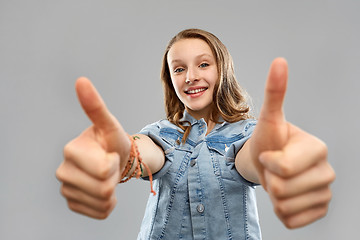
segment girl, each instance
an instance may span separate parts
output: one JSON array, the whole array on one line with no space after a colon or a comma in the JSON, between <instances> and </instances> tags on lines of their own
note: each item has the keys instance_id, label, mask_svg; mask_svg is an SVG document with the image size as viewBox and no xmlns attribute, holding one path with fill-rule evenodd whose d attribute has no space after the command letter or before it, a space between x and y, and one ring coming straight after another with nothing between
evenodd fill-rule
<instances>
[{"instance_id":1,"label":"girl","mask_svg":"<svg viewBox=\"0 0 360 240\"><path fill-rule=\"evenodd\" d=\"M266 86L264 103L257 121L251 118L245 95L235 78L231 56L220 40L211 33L197 29L187 29L177 34L169 43L164 54L161 75L165 96L165 107L167 118L147 126L138 134L130 138L115 118L108 110L90 81L85 78L78 79L76 89L80 103L93 125L64 147L65 160L57 170L57 177L62 183L61 191L73 211L95 218L105 219L116 205L115 187L119 181L126 181L135 175L149 180L154 189L149 198L138 239L261 239L261 235L256 205L254 186L261 183L269 194L276 213L282 222L289 228L301 227L326 215L331 195L329 186L336 176L327 160L327 149L323 142L285 121L282 109L287 80L287 64L284 59L276 58L271 66Z\"/></svg>"}]
</instances>

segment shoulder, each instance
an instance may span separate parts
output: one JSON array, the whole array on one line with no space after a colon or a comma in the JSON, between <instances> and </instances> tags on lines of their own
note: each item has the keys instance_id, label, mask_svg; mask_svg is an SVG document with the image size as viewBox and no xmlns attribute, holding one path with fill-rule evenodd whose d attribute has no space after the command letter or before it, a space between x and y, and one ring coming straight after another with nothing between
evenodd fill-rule
<instances>
[{"instance_id":1,"label":"shoulder","mask_svg":"<svg viewBox=\"0 0 360 240\"><path fill-rule=\"evenodd\" d=\"M149 133L155 134L159 134L160 133L162 129L172 129L176 130L181 129L175 125L167 120L168 119L163 119L158 121L147 125L139 131L140 134L149 135Z\"/></svg>"},{"instance_id":2,"label":"shoulder","mask_svg":"<svg viewBox=\"0 0 360 240\"><path fill-rule=\"evenodd\" d=\"M223 134L241 134L245 136L251 135L251 134L255 128L257 121L254 119L245 119L247 120L242 120L234 123L224 122L219 129Z\"/></svg>"},{"instance_id":3,"label":"shoulder","mask_svg":"<svg viewBox=\"0 0 360 240\"><path fill-rule=\"evenodd\" d=\"M248 128L252 126L255 126L257 122L257 120L253 119L245 119L247 120L242 120L232 123L227 123L232 127L237 127Z\"/></svg>"}]
</instances>

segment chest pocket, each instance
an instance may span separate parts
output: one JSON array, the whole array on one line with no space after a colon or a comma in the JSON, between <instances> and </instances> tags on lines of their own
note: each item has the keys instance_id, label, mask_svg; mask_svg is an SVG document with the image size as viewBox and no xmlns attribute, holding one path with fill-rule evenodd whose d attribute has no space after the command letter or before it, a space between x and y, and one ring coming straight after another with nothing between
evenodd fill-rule
<instances>
[{"instance_id":1,"label":"chest pocket","mask_svg":"<svg viewBox=\"0 0 360 240\"><path fill-rule=\"evenodd\" d=\"M218 136L211 138L207 139L207 145L209 150L211 154L211 158L213 166L214 174L228 180L236 181L240 180L240 175L235 167L235 161L236 153L234 148L234 144L239 141L241 141L244 137L243 133L238 135L232 136L228 138L223 136Z\"/></svg>"},{"instance_id":2,"label":"chest pocket","mask_svg":"<svg viewBox=\"0 0 360 240\"><path fill-rule=\"evenodd\" d=\"M162 128L160 131L160 136L163 141L170 146L169 151L172 151L171 157L173 157L171 166L169 168L168 173L171 173L176 178L180 178L183 176L187 169L189 162L192 150L192 148L188 141L184 144L181 141L184 134L175 129L169 128Z\"/></svg>"}]
</instances>

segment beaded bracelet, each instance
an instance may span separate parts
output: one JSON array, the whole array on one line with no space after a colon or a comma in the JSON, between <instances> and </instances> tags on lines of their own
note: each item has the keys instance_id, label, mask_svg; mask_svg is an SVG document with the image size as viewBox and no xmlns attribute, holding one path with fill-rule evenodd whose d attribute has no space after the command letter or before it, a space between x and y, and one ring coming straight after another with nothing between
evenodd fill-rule
<instances>
[{"instance_id":1,"label":"beaded bracelet","mask_svg":"<svg viewBox=\"0 0 360 240\"><path fill-rule=\"evenodd\" d=\"M151 194L152 192L154 196L156 193L153 189L153 185L152 180L153 182L152 174L150 170L147 165L143 162L134 139L137 137L132 137L128 135L131 142L131 146L129 159L121 176L122 181L121 179L120 183L123 183L129 181L133 176L134 178L135 174L137 179L141 177L143 175L143 171L142 164L148 172L149 176L151 190ZM131 174L130 176L126 177L130 171L133 167L135 160L137 164L134 170Z\"/></svg>"}]
</instances>

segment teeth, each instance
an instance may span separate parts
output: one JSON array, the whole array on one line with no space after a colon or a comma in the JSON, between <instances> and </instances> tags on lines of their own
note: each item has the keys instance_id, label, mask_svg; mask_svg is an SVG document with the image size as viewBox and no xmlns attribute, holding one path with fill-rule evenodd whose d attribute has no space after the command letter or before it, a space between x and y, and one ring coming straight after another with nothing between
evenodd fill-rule
<instances>
[{"instance_id":1,"label":"teeth","mask_svg":"<svg viewBox=\"0 0 360 240\"><path fill-rule=\"evenodd\" d=\"M187 93L192 94L198 93L203 91L207 89L205 88L201 88L199 89L191 90L187 91Z\"/></svg>"}]
</instances>

